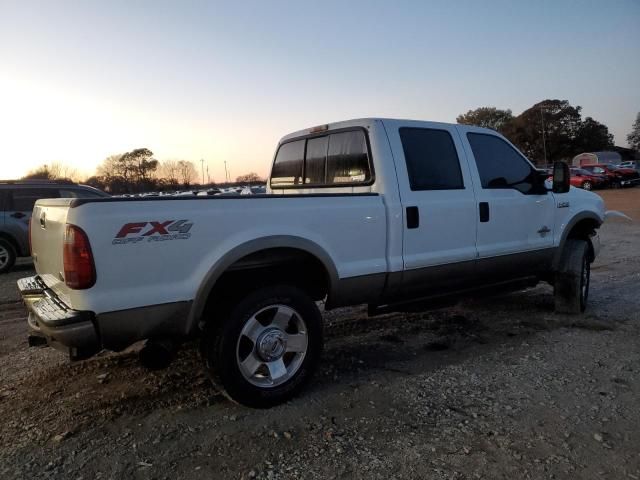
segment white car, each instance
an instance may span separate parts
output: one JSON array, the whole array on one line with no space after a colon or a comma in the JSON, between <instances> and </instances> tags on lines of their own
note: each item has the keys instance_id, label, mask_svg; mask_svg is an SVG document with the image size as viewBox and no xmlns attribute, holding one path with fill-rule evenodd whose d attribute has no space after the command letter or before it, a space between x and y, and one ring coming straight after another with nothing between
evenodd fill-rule
<instances>
[{"instance_id":1,"label":"white car","mask_svg":"<svg viewBox=\"0 0 640 480\"><path fill-rule=\"evenodd\" d=\"M598 251L597 230L605 218L603 201L596 194L569 187L568 166L555 164L552 191L544 184L548 174L539 171L510 143L495 131L471 126L430 122L369 118L320 126L286 135L278 144L266 195L41 200L36 203L31 227L32 251L37 275L17 282L28 307L31 333L71 353L72 359L86 358L103 349L120 350L143 338L160 347L190 338L200 338L207 366L233 399L247 405L263 407L283 402L299 391L318 365L323 343L322 320L316 301L324 300L326 309L365 303L373 313L408 309L413 303L453 298L481 289L491 292L522 288L544 280L555 285L556 310L579 314L587 304L591 264Z\"/></svg>"}]
</instances>

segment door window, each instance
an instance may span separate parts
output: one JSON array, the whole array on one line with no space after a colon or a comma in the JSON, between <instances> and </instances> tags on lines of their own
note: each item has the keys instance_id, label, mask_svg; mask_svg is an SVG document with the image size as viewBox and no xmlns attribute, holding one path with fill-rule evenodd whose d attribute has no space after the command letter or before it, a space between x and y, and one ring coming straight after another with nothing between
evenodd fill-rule
<instances>
[{"instance_id":1,"label":"door window","mask_svg":"<svg viewBox=\"0 0 640 480\"><path fill-rule=\"evenodd\" d=\"M403 147L411 191L434 190L442 190L463 189L464 187L460 164L456 149L450 134L444 130L419 128L400 128L399 132Z\"/></svg>"},{"instance_id":2,"label":"door window","mask_svg":"<svg viewBox=\"0 0 640 480\"><path fill-rule=\"evenodd\" d=\"M8 190L0 190L0 212L3 212L8 210L8 199L7 201L8 195Z\"/></svg>"},{"instance_id":3,"label":"door window","mask_svg":"<svg viewBox=\"0 0 640 480\"><path fill-rule=\"evenodd\" d=\"M535 178L535 172L527 160L518 152L506 142L497 136L484 134L468 133L467 136L473 152L483 188L488 189L501 189L512 188L527 194L533 190Z\"/></svg>"},{"instance_id":4,"label":"door window","mask_svg":"<svg viewBox=\"0 0 640 480\"><path fill-rule=\"evenodd\" d=\"M51 188L19 188L12 190L11 195L10 210L22 212L32 212L35 202L40 199L51 198L58 198L58 190Z\"/></svg>"}]
</instances>

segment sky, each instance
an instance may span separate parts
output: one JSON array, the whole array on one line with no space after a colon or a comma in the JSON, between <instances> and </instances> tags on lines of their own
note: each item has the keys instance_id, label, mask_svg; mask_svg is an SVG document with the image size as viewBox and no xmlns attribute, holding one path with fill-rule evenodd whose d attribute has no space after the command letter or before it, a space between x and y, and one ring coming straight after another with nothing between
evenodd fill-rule
<instances>
[{"instance_id":1,"label":"sky","mask_svg":"<svg viewBox=\"0 0 640 480\"><path fill-rule=\"evenodd\" d=\"M224 160L232 177L253 171L266 176L278 140L289 132L333 121L374 116L453 122L458 114L484 105L512 109L515 115L545 98L565 99L610 128L617 145L626 146L626 137L640 108L640 0L442 1L278 1L215 2L211 1L65 1L0 0L0 178L15 178L40 165L59 161L89 176L105 157L140 147L150 148L158 160L183 159L208 166L212 180L224 181Z\"/></svg>"}]
</instances>

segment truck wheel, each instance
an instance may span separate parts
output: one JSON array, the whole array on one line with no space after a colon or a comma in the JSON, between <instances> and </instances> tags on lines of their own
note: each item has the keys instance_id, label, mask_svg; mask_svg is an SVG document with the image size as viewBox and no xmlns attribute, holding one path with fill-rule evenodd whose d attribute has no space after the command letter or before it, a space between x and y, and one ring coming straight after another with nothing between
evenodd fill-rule
<instances>
[{"instance_id":1,"label":"truck wheel","mask_svg":"<svg viewBox=\"0 0 640 480\"><path fill-rule=\"evenodd\" d=\"M13 246L10 242L5 239L0 238L0 273L4 273L9 271L13 266L15 262L16 258L16 252Z\"/></svg>"},{"instance_id":2,"label":"truck wheel","mask_svg":"<svg viewBox=\"0 0 640 480\"><path fill-rule=\"evenodd\" d=\"M206 364L215 381L223 387L230 398L244 405L259 408L267 408L284 402L298 393L316 370L323 349L322 317L315 303L304 291L290 285L278 285L258 289L245 297L229 310L229 314L213 328L205 333L204 350Z\"/></svg>"},{"instance_id":3,"label":"truck wheel","mask_svg":"<svg viewBox=\"0 0 640 480\"><path fill-rule=\"evenodd\" d=\"M588 191L592 190L592 183L589 181L585 181L584 183L583 181L582 187L583 189Z\"/></svg>"},{"instance_id":4,"label":"truck wheel","mask_svg":"<svg viewBox=\"0 0 640 480\"><path fill-rule=\"evenodd\" d=\"M578 314L585 311L589 292L590 280L590 263L588 245L587 241L579 239L571 239L566 242L558 271L556 272L554 285L555 311L559 313Z\"/></svg>"}]
</instances>

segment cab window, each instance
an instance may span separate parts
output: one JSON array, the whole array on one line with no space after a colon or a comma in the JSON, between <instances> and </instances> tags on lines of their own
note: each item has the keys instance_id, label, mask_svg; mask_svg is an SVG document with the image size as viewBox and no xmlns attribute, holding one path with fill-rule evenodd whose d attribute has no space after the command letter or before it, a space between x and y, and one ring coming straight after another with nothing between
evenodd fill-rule
<instances>
[{"instance_id":1,"label":"cab window","mask_svg":"<svg viewBox=\"0 0 640 480\"><path fill-rule=\"evenodd\" d=\"M276 157L272 171L271 178L271 186L290 186L302 183L303 163L305 148L305 140L283 143L279 148Z\"/></svg>"},{"instance_id":2,"label":"cab window","mask_svg":"<svg viewBox=\"0 0 640 480\"><path fill-rule=\"evenodd\" d=\"M472 149L483 189L515 189L523 193L529 193L534 189L535 172L527 160L509 144L497 136L485 134L468 133L467 137Z\"/></svg>"},{"instance_id":3,"label":"cab window","mask_svg":"<svg viewBox=\"0 0 640 480\"><path fill-rule=\"evenodd\" d=\"M450 134L446 130L419 128L401 128L399 132L404 152L405 160L408 172L411 191L436 190L464 189L464 187L460 164L456 149Z\"/></svg>"},{"instance_id":4,"label":"cab window","mask_svg":"<svg viewBox=\"0 0 640 480\"><path fill-rule=\"evenodd\" d=\"M323 187L369 183L372 179L369 151L365 133L361 130L350 130L317 136L285 143L281 145L275 159L270 182L272 187Z\"/></svg>"}]
</instances>

